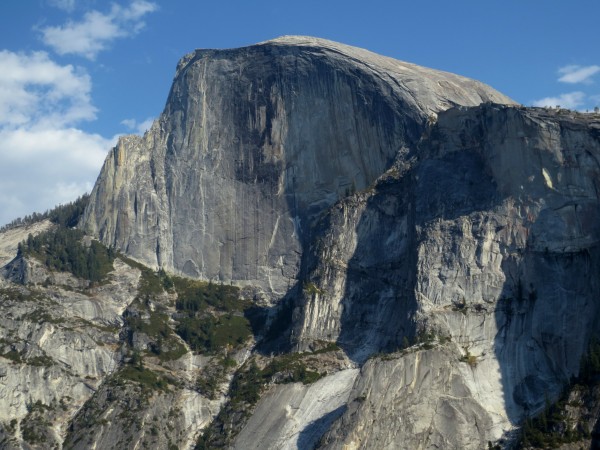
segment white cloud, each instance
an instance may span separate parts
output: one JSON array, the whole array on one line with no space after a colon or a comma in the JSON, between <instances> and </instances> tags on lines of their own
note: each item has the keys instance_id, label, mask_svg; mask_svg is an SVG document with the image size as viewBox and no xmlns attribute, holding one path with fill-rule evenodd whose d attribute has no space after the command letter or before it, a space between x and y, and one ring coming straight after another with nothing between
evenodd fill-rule
<instances>
[{"instance_id":1,"label":"white cloud","mask_svg":"<svg viewBox=\"0 0 600 450\"><path fill-rule=\"evenodd\" d=\"M91 120L95 118L96 110L90 101L91 81L87 73L70 65L61 66L50 60L45 52L35 52L28 55L2 50L0 54L0 107L0 126L23 126L35 124L41 125L64 126L82 120Z\"/></svg>"},{"instance_id":2,"label":"white cloud","mask_svg":"<svg viewBox=\"0 0 600 450\"><path fill-rule=\"evenodd\" d=\"M147 119L140 123L137 128L138 132L138 133L143 134L151 127L154 122L154 118L147 118Z\"/></svg>"},{"instance_id":3,"label":"white cloud","mask_svg":"<svg viewBox=\"0 0 600 450\"><path fill-rule=\"evenodd\" d=\"M73 200L79 195L90 190L109 148L115 144L115 138L108 139L96 134L89 134L75 127L80 121L95 119L96 110L91 101L91 82L87 73L70 65L62 66L51 60L46 53L38 52L27 54L0 51L0 155L0 225L35 211L42 212L58 204Z\"/></svg>"},{"instance_id":4,"label":"white cloud","mask_svg":"<svg viewBox=\"0 0 600 450\"><path fill-rule=\"evenodd\" d=\"M569 65L559 69L558 72L561 75L558 81L571 84L580 83L588 83L588 84L592 82L591 77L600 72L600 66L596 65L586 66L573 65Z\"/></svg>"},{"instance_id":5,"label":"white cloud","mask_svg":"<svg viewBox=\"0 0 600 450\"><path fill-rule=\"evenodd\" d=\"M578 91L574 91L576 92L567 93L559 95L559 96L543 98L532 102L533 106L546 107L554 107L559 105L564 108L572 109L576 109L584 104L586 96L584 92Z\"/></svg>"},{"instance_id":6,"label":"white cloud","mask_svg":"<svg viewBox=\"0 0 600 450\"><path fill-rule=\"evenodd\" d=\"M105 157L111 141L96 134L88 134L81 130L73 128L63 129L32 129L0 130L0 139L2 151L1 157L4 167L26 167L32 164L31 171L28 176L63 174L70 169L56 163L70 161L70 165L75 165L77 169L86 172L91 170L97 171L102 164ZM40 165L34 163L41 160L47 161Z\"/></svg>"},{"instance_id":7,"label":"white cloud","mask_svg":"<svg viewBox=\"0 0 600 450\"><path fill-rule=\"evenodd\" d=\"M68 12L72 12L74 10L75 6L75 0L49 0L49 4L63 10Z\"/></svg>"},{"instance_id":8,"label":"white cloud","mask_svg":"<svg viewBox=\"0 0 600 450\"><path fill-rule=\"evenodd\" d=\"M139 123L134 119L125 119L121 121L121 124L128 128L129 131L137 134L142 135L150 128L154 121L154 118L151 117Z\"/></svg>"},{"instance_id":9,"label":"white cloud","mask_svg":"<svg viewBox=\"0 0 600 450\"><path fill-rule=\"evenodd\" d=\"M0 225L33 212L42 212L59 204L72 201L85 192L90 192L109 148L115 145L116 138L107 139L95 134L89 134L74 128L49 130L7 129L0 131L0 197Z\"/></svg>"},{"instance_id":10,"label":"white cloud","mask_svg":"<svg viewBox=\"0 0 600 450\"><path fill-rule=\"evenodd\" d=\"M51 130L33 130L21 129L0 131L0 191L6 195L0 197L0 225L35 211L42 212L58 204L68 202L85 192L90 192L109 148L114 145L114 140L106 139L98 135L84 133L80 130L71 128Z\"/></svg>"},{"instance_id":11,"label":"white cloud","mask_svg":"<svg viewBox=\"0 0 600 450\"><path fill-rule=\"evenodd\" d=\"M121 121L121 124L125 126L130 130L132 130L136 127L137 121L134 119L125 119Z\"/></svg>"},{"instance_id":12,"label":"white cloud","mask_svg":"<svg viewBox=\"0 0 600 450\"><path fill-rule=\"evenodd\" d=\"M44 43L52 48L59 54L76 54L92 60L114 40L137 34L145 25L142 19L147 14L157 10L157 4L142 0L135 0L126 8L114 3L107 15L95 10L86 13L80 22L68 21L64 26L48 27L41 29Z\"/></svg>"}]
</instances>

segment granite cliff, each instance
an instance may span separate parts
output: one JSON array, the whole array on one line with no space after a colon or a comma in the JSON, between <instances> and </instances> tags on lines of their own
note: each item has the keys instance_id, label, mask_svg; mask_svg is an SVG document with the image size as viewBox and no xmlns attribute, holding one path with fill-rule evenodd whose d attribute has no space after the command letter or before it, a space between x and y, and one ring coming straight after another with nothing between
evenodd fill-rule
<instances>
[{"instance_id":1,"label":"granite cliff","mask_svg":"<svg viewBox=\"0 0 600 450\"><path fill-rule=\"evenodd\" d=\"M305 347L315 339L335 340L359 361L379 350L392 353L369 359L363 366L350 398L360 398L327 433L323 448L482 448L488 440L511 439L510 427L543 410L577 376L591 336L598 332L598 204L600 116L489 104L473 108L456 108L440 114L438 122L424 134L411 163L391 170L366 193L358 194L334 207L311 251L312 266L308 280L316 288L297 302L293 335L298 346Z\"/></svg>"},{"instance_id":2,"label":"granite cliff","mask_svg":"<svg viewBox=\"0 0 600 450\"><path fill-rule=\"evenodd\" d=\"M472 449L542 445L533 432L532 416L554 413L544 431L558 444L594 447L599 418L597 377L600 370L588 356L598 334L600 207L600 115L524 107L477 81L417 66L330 41L304 37L285 37L240 49L195 51L180 60L164 112L143 137L125 136L108 155L78 227L86 232L81 253L88 256L96 239L116 252L102 281L87 281L48 265L47 240L26 239L28 234L43 236L61 227L45 222L0 232L2 275L0 286L0 448L209 448ZM17 253L17 242L28 241Z\"/></svg>"},{"instance_id":3,"label":"granite cliff","mask_svg":"<svg viewBox=\"0 0 600 450\"><path fill-rule=\"evenodd\" d=\"M283 296L298 277L304 247L310 239L312 221L346 194L366 188L391 165L400 153L417 142L429 118L453 105L476 105L484 101L511 102L506 97L477 81L408 64L348 46L314 38L286 37L245 48L230 50L197 50L180 61L164 112L144 138L124 137L109 155L96 185L82 225L93 235L149 265L194 277L259 285L267 295Z\"/></svg>"}]
</instances>

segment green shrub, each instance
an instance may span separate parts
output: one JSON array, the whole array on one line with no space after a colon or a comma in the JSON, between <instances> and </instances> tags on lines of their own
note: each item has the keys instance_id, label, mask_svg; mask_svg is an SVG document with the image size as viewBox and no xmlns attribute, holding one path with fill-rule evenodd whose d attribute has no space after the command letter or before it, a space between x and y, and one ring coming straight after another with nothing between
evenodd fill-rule
<instances>
[{"instance_id":1,"label":"green shrub","mask_svg":"<svg viewBox=\"0 0 600 450\"><path fill-rule=\"evenodd\" d=\"M136 332L145 334L153 341L150 347L150 352L157 356L162 361L166 361L178 359L187 353L185 346L178 340L168 323L168 316L160 311L149 311L149 318L145 319L137 315L129 314L124 317L130 334L130 345L132 344L131 339Z\"/></svg>"},{"instance_id":2,"label":"green shrub","mask_svg":"<svg viewBox=\"0 0 600 450\"><path fill-rule=\"evenodd\" d=\"M127 364L116 374L116 378L118 381L125 380L137 383L143 387L151 389L167 390L169 385L169 380L156 374L152 371L145 368L141 365Z\"/></svg>"},{"instance_id":3,"label":"green shrub","mask_svg":"<svg viewBox=\"0 0 600 450\"><path fill-rule=\"evenodd\" d=\"M477 356L475 355L469 354L471 353L467 350L465 355L461 356L460 361L468 364L473 368L477 366L478 362Z\"/></svg>"},{"instance_id":4,"label":"green shrub","mask_svg":"<svg viewBox=\"0 0 600 450\"><path fill-rule=\"evenodd\" d=\"M199 393L212 400L216 399L217 388L225 380L228 370L237 366L237 362L233 359L228 357L216 357L211 360L209 365L205 366L196 381L196 388Z\"/></svg>"},{"instance_id":5,"label":"green shrub","mask_svg":"<svg viewBox=\"0 0 600 450\"><path fill-rule=\"evenodd\" d=\"M180 277L172 277L171 281L176 289L178 296L176 307L179 311L194 312L200 312L206 310L209 306L223 312L241 311L250 306L249 302L240 300L239 295L239 288L232 286L182 278Z\"/></svg>"},{"instance_id":6,"label":"green shrub","mask_svg":"<svg viewBox=\"0 0 600 450\"><path fill-rule=\"evenodd\" d=\"M246 341L252 333L248 320L243 317L232 314L225 314L217 317L209 316L198 318L194 316L181 318L175 330L183 340L184 339L193 350L201 352L207 352L211 353L229 347L238 347Z\"/></svg>"},{"instance_id":7,"label":"green shrub","mask_svg":"<svg viewBox=\"0 0 600 450\"><path fill-rule=\"evenodd\" d=\"M46 354L38 356L37 356L27 359L26 362L29 365L33 366L48 367L52 367L55 363L54 359L50 357Z\"/></svg>"},{"instance_id":8,"label":"green shrub","mask_svg":"<svg viewBox=\"0 0 600 450\"><path fill-rule=\"evenodd\" d=\"M325 292L324 291L318 288L314 283L310 282L305 282L303 285L303 289L306 294L310 295L314 295L318 294L321 295Z\"/></svg>"},{"instance_id":9,"label":"green shrub","mask_svg":"<svg viewBox=\"0 0 600 450\"><path fill-rule=\"evenodd\" d=\"M140 284L138 288L138 296L143 299L147 300L156 297L164 292L164 287L163 283L159 274L154 272L150 268L144 267L141 274Z\"/></svg>"},{"instance_id":10,"label":"green shrub","mask_svg":"<svg viewBox=\"0 0 600 450\"><path fill-rule=\"evenodd\" d=\"M213 353L228 347L240 347L252 334L250 323L242 314L244 310L251 306L251 302L240 299L238 287L187 279L179 277L174 277L170 279L177 294L176 309L185 314L178 322L176 329L177 334L195 351Z\"/></svg>"},{"instance_id":11,"label":"green shrub","mask_svg":"<svg viewBox=\"0 0 600 450\"><path fill-rule=\"evenodd\" d=\"M11 361L15 363L21 363L22 361L22 355L18 352L15 350L11 350L3 354L0 354L0 357L2 357Z\"/></svg>"},{"instance_id":12,"label":"green shrub","mask_svg":"<svg viewBox=\"0 0 600 450\"><path fill-rule=\"evenodd\" d=\"M275 358L261 371L261 375L265 382L272 381L276 378L278 382L283 383L301 382L304 384L310 384L322 378L322 374L314 371L308 370L302 359L305 354L301 353L290 353Z\"/></svg>"}]
</instances>

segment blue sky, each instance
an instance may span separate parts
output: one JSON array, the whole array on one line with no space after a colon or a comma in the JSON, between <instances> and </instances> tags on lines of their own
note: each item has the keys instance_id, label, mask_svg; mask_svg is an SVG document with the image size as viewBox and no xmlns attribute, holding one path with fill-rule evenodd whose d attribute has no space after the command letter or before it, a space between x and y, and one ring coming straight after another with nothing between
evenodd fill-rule
<instances>
[{"instance_id":1,"label":"blue sky","mask_svg":"<svg viewBox=\"0 0 600 450\"><path fill-rule=\"evenodd\" d=\"M0 204L0 223L66 202L91 189L106 154L120 134L142 133L163 109L178 59L195 48L226 48L244 46L287 34L313 35L357 46L402 60L479 79L525 105L558 105L584 111L600 104L600 38L599 34L600 2L596 0L489 0L337 1L288 1L118 0L3 0L0 4Z\"/></svg>"}]
</instances>

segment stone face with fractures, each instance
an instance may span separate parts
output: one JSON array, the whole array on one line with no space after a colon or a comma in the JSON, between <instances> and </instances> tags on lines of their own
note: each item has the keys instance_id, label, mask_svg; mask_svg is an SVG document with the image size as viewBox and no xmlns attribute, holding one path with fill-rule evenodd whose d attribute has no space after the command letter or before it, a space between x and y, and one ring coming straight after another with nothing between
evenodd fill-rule
<instances>
[{"instance_id":1,"label":"stone face with fractures","mask_svg":"<svg viewBox=\"0 0 600 450\"><path fill-rule=\"evenodd\" d=\"M75 279L64 274L58 274L62 285L45 287L31 285L23 286L5 281L0 286L0 424L7 425L13 420L20 425L15 436L23 435L25 428L32 425L31 414L36 404L44 405L46 425L52 425L52 433L44 438L48 444L62 442L71 416L87 401L106 377L116 370L120 362L118 331L122 323L121 315L136 293L139 273L117 261L110 281L88 295L75 292L69 284L78 284ZM19 264L35 268L34 272L41 274L44 270L35 260ZM45 271L44 280L53 274Z\"/></svg>"},{"instance_id":2,"label":"stone face with fractures","mask_svg":"<svg viewBox=\"0 0 600 450\"><path fill-rule=\"evenodd\" d=\"M108 245L113 245L151 266L159 266L188 276L258 285L275 297L283 295L298 276L304 244L310 239L312 221L342 196L367 187L390 166L401 148L416 144L428 118L453 105L474 105L487 101L510 103L509 99L477 81L379 56L367 51L319 39L300 37L284 37L253 46L230 50L198 50L182 58L163 114L144 137L124 137L110 153L97 182L82 225Z\"/></svg>"},{"instance_id":3,"label":"stone face with fractures","mask_svg":"<svg viewBox=\"0 0 600 450\"><path fill-rule=\"evenodd\" d=\"M301 347L325 336L336 341L359 359L382 349L402 348L404 335L412 343L417 335L430 334L428 342L392 356L367 361L349 398L364 398L347 410L322 441L328 448L479 448L506 435L527 416L541 410L547 400L555 399L572 376L576 376L591 335L597 331L600 257L598 251L600 214L597 191L600 180L600 120L589 115L482 104L479 108L453 109L440 115L438 123L428 130L415 153L412 165L381 180L370 193L358 195L333 210L321 238L311 251L312 267L309 277L315 287L312 294L305 293L296 310L295 342ZM383 250L380 243L388 236L396 236ZM393 285L395 298L390 299L389 287Z\"/></svg>"}]
</instances>

